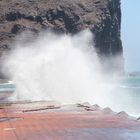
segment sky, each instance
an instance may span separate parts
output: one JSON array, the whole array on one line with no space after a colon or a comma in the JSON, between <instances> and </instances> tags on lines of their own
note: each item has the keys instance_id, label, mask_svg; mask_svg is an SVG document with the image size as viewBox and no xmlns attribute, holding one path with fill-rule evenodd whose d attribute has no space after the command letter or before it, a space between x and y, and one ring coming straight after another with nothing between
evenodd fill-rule
<instances>
[{"instance_id":1,"label":"sky","mask_svg":"<svg viewBox=\"0 0 140 140\"><path fill-rule=\"evenodd\" d=\"M124 54L125 62L125 70L128 72L133 72L140 71L140 0L121 0L122 14L122 25L121 34L123 45Z\"/></svg>"}]
</instances>

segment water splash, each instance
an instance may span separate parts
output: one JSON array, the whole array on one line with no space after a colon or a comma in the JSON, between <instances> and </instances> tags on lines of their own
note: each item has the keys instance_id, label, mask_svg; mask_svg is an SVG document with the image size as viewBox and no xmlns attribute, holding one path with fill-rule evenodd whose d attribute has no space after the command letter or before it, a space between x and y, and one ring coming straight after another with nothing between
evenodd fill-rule
<instances>
[{"instance_id":1,"label":"water splash","mask_svg":"<svg viewBox=\"0 0 140 140\"><path fill-rule=\"evenodd\" d=\"M93 35L89 30L85 30L73 36L64 34L63 35L55 34L51 32L45 32L41 33L38 37L34 38L31 34L25 33L18 37L16 42L13 46L14 49L4 59L2 69L3 67L3 73L9 77L10 79L14 81L16 88L15 92L11 99L12 100L31 100L35 101L42 100L55 100L67 104L71 103L84 102L88 102L92 104L96 103L103 107L108 106L118 111L121 110L129 110L129 106L124 107L123 102L130 98L127 94L118 93L113 91L117 91L116 86L116 78L114 83L113 77L105 75L102 68L97 54L94 48ZM119 102L121 98L121 105ZM119 56L116 60L118 61Z\"/></svg>"}]
</instances>

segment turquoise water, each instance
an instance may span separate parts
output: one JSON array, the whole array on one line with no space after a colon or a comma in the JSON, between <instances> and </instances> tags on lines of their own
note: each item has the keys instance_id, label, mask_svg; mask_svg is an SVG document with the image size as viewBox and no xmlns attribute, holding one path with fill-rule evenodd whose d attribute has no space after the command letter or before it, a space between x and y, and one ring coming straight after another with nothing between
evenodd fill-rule
<instances>
[{"instance_id":1,"label":"turquoise water","mask_svg":"<svg viewBox=\"0 0 140 140\"><path fill-rule=\"evenodd\" d=\"M15 91L15 86L11 83L0 83L0 102L7 99L7 98L12 96L14 91Z\"/></svg>"},{"instance_id":2,"label":"turquoise water","mask_svg":"<svg viewBox=\"0 0 140 140\"><path fill-rule=\"evenodd\" d=\"M120 83L117 86L114 90L115 96L113 96L114 98L114 103L116 103L116 107L119 111L119 107L121 111L122 110L123 110L132 115L136 116L140 116L140 76L128 76L126 77L121 79Z\"/></svg>"},{"instance_id":3,"label":"turquoise water","mask_svg":"<svg viewBox=\"0 0 140 140\"><path fill-rule=\"evenodd\" d=\"M139 89L140 87L140 76L129 76L127 77L122 79L122 86L123 84L124 88L128 88L133 89L134 88L135 89Z\"/></svg>"},{"instance_id":4,"label":"turquoise water","mask_svg":"<svg viewBox=\"0 0 140 140\"><path fill-rule=\"evenodd\" d=\"M111 91L110 97L106 97L109 98L110 103L106 104L103 107L107 106L118 112L123 110L125 111L129 114L136 116L140 116L140 76L131 77L133 76L129 77L126 77L121 79L118 85L117 83L115 86L111 84L112 88L113 87ZM16 87L11 83L12 84L0 84L0 95L1 95L4 93L8 95L8 93L13 93L15 91ZM0 97L1 100L1 96Z\"/></svg>"},{"instance_id":5,"label":"turquoise water","mask_svg":"<svg viewBox=\"0 0 140 140\"><path fill-rule=\"evenodd\" d=\"M128 93L130 97L131 95L131 101L135 104L133 105L137 105L137 107L140 107L140 76L136 76L138 77L128 77L122 80L122 87L121 87L125 92L126 90L127 95Z\"/></svg>"},{"instance_id":6,"label":"turquoise water","mask_svg":"<svg viewBox=\"0 0 140 140\"><path fill-rule=\"evenodd\" d=\"M0 93L3 92L14 92L15 91L15 87L14 84L4 83L6 84L0 84Z\"/></svg>"}]
</instances>

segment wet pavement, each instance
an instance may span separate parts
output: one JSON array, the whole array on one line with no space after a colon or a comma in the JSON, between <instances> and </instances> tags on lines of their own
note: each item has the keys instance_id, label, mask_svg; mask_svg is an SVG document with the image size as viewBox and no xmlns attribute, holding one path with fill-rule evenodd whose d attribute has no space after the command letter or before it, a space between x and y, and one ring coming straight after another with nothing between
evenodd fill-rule
<instances>
[{"instance_id":1,"label":"wet pavement","mask_svg":"<svg viewBox=\"0 0 140 140\"><path fill-rule=\"evenodd\" d=\"M134 119L128 117L118 116L117 113L111 112L106 112L101 109L97 109L93 107L87 105L85 106L73 105L61 106L57 104L54 105L43 102L43 103L22 103L1 106L0 113L0 140L140 140L140 122ZM87 112L87 108L89 108L88 110ZM27 110L27 112L23 111Z\"/></svg>"}]
</instances>

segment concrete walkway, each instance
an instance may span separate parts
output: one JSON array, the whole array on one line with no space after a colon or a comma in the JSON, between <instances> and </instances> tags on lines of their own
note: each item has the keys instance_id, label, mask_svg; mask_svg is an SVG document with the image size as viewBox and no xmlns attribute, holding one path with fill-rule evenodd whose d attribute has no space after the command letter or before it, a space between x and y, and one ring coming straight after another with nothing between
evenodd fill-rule
<instances>
[{"instance_id":1,"label":"concrete walkway","mask_svg":"<svg viewBox=\"0 0 140 140\"><path fill-rule=\"evenodd\" d=\"M17 104L1 105L0 114L0 140L140 140L140 122L129 118L125 116L120 116L112 112L106 112L100 109L96 109L93 107L74 105L60 106L57 104L54 105L43 102L41 103L21 103ZM87 112L86 108L90 108Z\"/></svg>"}]
</instances>

